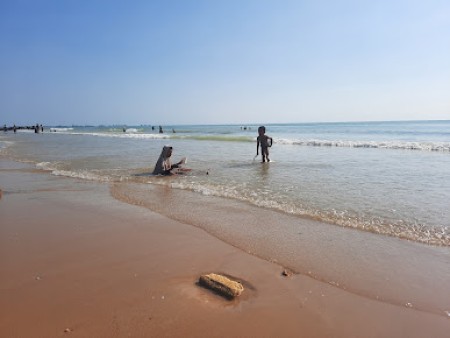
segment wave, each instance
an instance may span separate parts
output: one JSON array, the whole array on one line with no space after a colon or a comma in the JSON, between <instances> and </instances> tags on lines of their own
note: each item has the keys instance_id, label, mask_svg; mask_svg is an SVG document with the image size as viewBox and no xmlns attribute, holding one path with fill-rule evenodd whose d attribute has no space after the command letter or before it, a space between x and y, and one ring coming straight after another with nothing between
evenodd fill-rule
<instances>
[{"instance_id":1,"label":"wave","mask_svg":"<svg viewBox=\"0 0 450 338\"><path fill-rule=\"evenodd\" d=\"M191 182L185 182L180 181L169 183L171 188L192 191L207 196L211 196L234 199L249 203L262 208L275 210L284 213L308 218L323 222L370 232L414 241L422 243L440 246L450 246L450 227L442 225L432 226L418 223L408 224L401 220L386 220L378 217L368 218L363 218L359 216L353 215L347 211L342 211L332 210L328 211L309 208L304 205L297 205L260 197L252 191L244 192L240 189L236 189L231 186L225 186L210 184L198 184Z\"/></svg>"},{"instance_id":2,"label":"wave","mask_svg":"<svg viewBox=\"0 0 450 338\"><path fill-rule=\"evenodd\" d=\"M237 142L253 142L257 139L254 137L245 136L231 135L227 135L223 134L221 135L187 135L189 136L181 135L174 136L176 135L174 135L169 138L174 139L186 139L202 141L216 141Z\"/></svg>"},{"instance_id":3,"label":"wave","mask_svg":"<svg viewBox=\"0 0 450 338\"><path fill-rule=\"evenodd\" d=\"M0 148L5 148L9 147L15 143L13 141L9 141L3 140L0 139Z\"/></svg>"},{"instance_id":4,"label":"wave","mask_svg":"<svg viewBox=\"0 0 450 338\"><path fill-rule=\"evenodd\" d=\"M375 217L363 217L355 215L348 211L328 210L319 210L291 202L274 199L273 197L267 198L251 190L231 185L216 184L212 182L208 183L193 182L192 180L166 180L149 175L135 175L139 170L114 169L104 170L72 170L64 168L64 162L40 162L35 165L39 169L49 171L54 175L107 183L127 182L168 186L173 189L177 189L189 191L207 196L212 196L232 199L255 205L255 206L297 216L337 225L379 234L386 235L438 246L450 246L450 227L443 225L429 225L418 223L411 224L402 220L386 219Z\"/></svg>"},{"instance_id":5,"label":"wave","mask_svg":"<svg viewBox=\"0 0 450 338\"><path fill-rule=\"evenodd\" d=\"M68 177L73 178L77 178L90 181L106 182L121 181L123 178L119 175L109 175L104 172L106 171L92 170L67 170L61 167L64 165L60 162L41 162L36 164L36 168L46 171L50 171L52 175Z\"/></svg>"},{"instance_id":6,"label":"wave","mask_svg":"<svg viewBox=\"0 0 450 338\"><path fill-rule=\"evenodd\" d=\"M108 133L136 133L141 132L141 133L145 130L141 128L109 128L108 131Z\"/></svg>"},{"instance_id":7,"label":"wave","mask_svg":"<svg viewBox=\"0 0 450 338\"><path fill-rule=\"evenodd\" d=\"M275 135L273 145L290 145L314 147L338 147L361 148L388 149L397 149L427 151L450 152L450 142L422 141L403 141L399 140L385 141L346 140L305 139L277 138ZM256 142L256 136L251 136L231 134L175 134L143 133L140 129L132 128L127 128L125 134L123 131L117 132L89 132L73 131L73 128L51 128L52 131L68 133L72 135L87 135L99 137L121 138L144 139L165 139L188 140L207 141L230 142Z\"/></svg>"},{"instance_id":8,"label":"wave","mask_svg":"<svg viewBox=\"0 0 450 338\"><path fill-rule=\"evenodd\" d=\"M86 180L91 181L106 182L104 183L111 182L111 179L107 176L102 175L93 173L86 170L81 171L77 172L68 170L54 170L53 169L52 174L56 176L62 176L66 177L77 178Z\"/></svg>"},{"instance_id":9,"label":"wave","mask_svg":"<svg viewBox=\"0 0 450 338\"><path fill-rule=\"evenodd\" d=\"M320 140L312 139L308 140L294 139L277 139L273 144L296 145L302 146L325 147L340 147L363 148L395 149L413 150L432 151L450 152L450 142L418 142L396 141L360 141L338 140Z\"/></svg>"},{"instance_id":10,"label":"wave","mask_svg":"<svg viewBox=\"0 0 450 338\"><path fill-rule=\"evenodd\" d=\"M165 134L148 134L135 132L117 133L108 133L96 132L92 133L92 132L87 133L79 132L74 132L69 134L74 135L87 135L99 137L121 138L143 139L166 139L170 138L170 136Z\"/></svg>"},{"instance_id":11,"label":"wave","mask_svg":"<svg viewBox=\"0 0 450 338\"><path fill-rule=\"evenodd\" d=\"M185 139L203 141L216 141L239 142L253 142L257 139L253 137L233 135L188 135L166 134L140 133L138 129L132 128L126 129L126 133L120 132L77 132L70 132L71 135L87 135L99 137L120 138L147 139Z\"/></svg>"},{"instance_id":12,"label":"wave","mask_svg":"<svg viewBox=\"0 0 450 338\"><path fill-rule=\"evenodd\" d=\"M36 168L39 169L47 171L51 171L56 170L56 164L52 162L38 162L40 163L36 163Z\"/></svg>"},{"instance_id":13,"label":"wave","mask_svg":"<svg viewBox=\"0 0 450 338\"><path fill-rule=\"evenodd\" d=\"M8 148L9 148L16 142L10 141L8 141L0 139L0 155L7 155L8 153Z\"/></svg>"},{"instance_id":14,"label":"wave","mask_svg":"<svg viewBox=\"0 0 450 338\"><path fill-rule=\"evenodd\" d=\"M74 130L74 128L66 127L51 127L50 130L50 132L68 132Z\"/></svg>"}]
</instances>

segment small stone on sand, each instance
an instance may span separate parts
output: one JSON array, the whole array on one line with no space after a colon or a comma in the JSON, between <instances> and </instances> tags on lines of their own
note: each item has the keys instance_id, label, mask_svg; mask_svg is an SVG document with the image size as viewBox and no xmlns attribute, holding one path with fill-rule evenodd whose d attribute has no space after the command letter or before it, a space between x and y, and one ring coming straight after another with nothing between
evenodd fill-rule
<instances>
[{"instance_id":1,"label":"small stone on sand","mask_svg":"<svg viewBox=\"0 0 450 338\"><path fill-rule=\"evenodd\" d=\"M212 274L202 275L199 280L199 284L214 291L219 294L227 298L234 298L239 296L244 291L244 287L240 282L234 281L224 276L218 274L210 273Z\"/></svg>"},{"instance_id":2,"label":"small stone on sand","mask_svg":"<svg viewBox=\"0 0 450 338\"><path fill-rule=\"evenodd\" d=\"M288 269L284 269L282 273L282 276L289 277L293 275L294 274L293 271L292 271Z\"/></svg>"}]
</instances>

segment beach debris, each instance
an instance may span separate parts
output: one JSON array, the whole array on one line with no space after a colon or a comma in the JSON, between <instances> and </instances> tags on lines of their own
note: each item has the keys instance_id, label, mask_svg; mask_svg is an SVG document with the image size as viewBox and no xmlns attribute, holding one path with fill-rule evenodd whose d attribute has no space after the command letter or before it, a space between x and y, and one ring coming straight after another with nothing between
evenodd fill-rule
<instances>
[{"instance_id":1,"label":"beach debris","mask_svg":"<svg viewBox=\"0 0 450 338\"><path fill-rule=\"evenodd\" d=\"M339 283L334 281L329 281L328 283L333 286L339 287Z\"/></svg>"},{"instance_id":2,"label":"beach debris","mask_svg":"<svg viewBox=\"0 0 450 338\"><path fill-rule=\"evenodd\" d=\"M450 316L450 311L444 311L449 318Z\"/></svg>"},{"instance_id":3,"label":"beach debris","mask_svg":"<svg viewBox=\"0 0 450 338\"><path fill-rule=\"evenodd\" d=\"M64 333L69 333L73 331L72 329L68 328L67 327L64 331Z\"/></svg>"},{"instance_id":4,"label":"beach debris","mask_svg":"<svg viewBox=\"0 0 450 338\"><path fill-rule=\"evenodd\" d=\"M200 276L199 280L199 284L207 288L212 290L220 295L230 299L240 296L244 289L243 285L240 282L234 281L225 276L213 273L208 274Z\"/></svg>"},{"instance_id":5,"label":"beach debris","mask_svg":"<svg viewBox=\"0 0 450 338\"><path fill-rule=\"evenodd\" d=\"M38 281L42 279L41 278L40 276L36 276L35 279L36 280Z\"/></svg>"},{"instance_id":6,"label":"beach debris","mask_svg":"<svg viewBox=\"0 0 450 338\"><path fill-rule=\"evenodd\" d=\"M290 277L295 274L294 273L292 270L291 270L286 268L282 271L281 275L285 277Z\"/></svg>"},{"instance_id":7,"label":"beach debris","mask_svg":"<svg viewBox=\"0 0 450 338\"><path fill-rule=\"evenodd\" d=\"M413 307L412 303L409 302L405 304L406 307L411 308Z\"/></svg>"}]
</instances>

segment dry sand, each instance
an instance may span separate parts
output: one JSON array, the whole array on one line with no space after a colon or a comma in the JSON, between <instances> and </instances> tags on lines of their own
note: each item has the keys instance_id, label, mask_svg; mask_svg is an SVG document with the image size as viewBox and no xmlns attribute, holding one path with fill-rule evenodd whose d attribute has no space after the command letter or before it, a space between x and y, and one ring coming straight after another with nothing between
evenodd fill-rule
<instances>
[{"instance_id":1,"label":"dry sand","mask_svg":"<svg viewBox=\"0 0 450 338\"><path fill-rule=\"evenodd\" d=\"M85 337L386 337L448 337L450 330L450 318L423 312L362 297L302 275L282 276L283 267L248 254L215 238L199 229L167 218L143 208L122 203L110 197L108 185L56 177L36 172L22 165L7 164L0 167L0 188L3 192L0 202L0 337L55 337L62 336ZM235 301L226 300L200 287L196 283L200 274L219 271L242 281L246 291Z\"/></svg>"}]
</instances>

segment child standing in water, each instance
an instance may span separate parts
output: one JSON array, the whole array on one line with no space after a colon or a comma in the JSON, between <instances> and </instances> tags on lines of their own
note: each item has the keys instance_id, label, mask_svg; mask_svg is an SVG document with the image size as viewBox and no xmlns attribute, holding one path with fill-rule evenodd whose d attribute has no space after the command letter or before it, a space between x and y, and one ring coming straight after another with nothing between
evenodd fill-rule
<instances>
[{"instance_id":1,"label":"child standing in water","mask_svg":"<svg viewBox=\"0 0 450 338\"><path fill-rule=\"evenodd\" d=\"M270 162L269 156L269 152L268 148L272 146L273 139L265 134L265 130L266 131L264 126L260 126L258 129L257 146L257 155L259 155L259 146L261 146L262 163L263 162Z\"/></svg>"}]
</instances>

